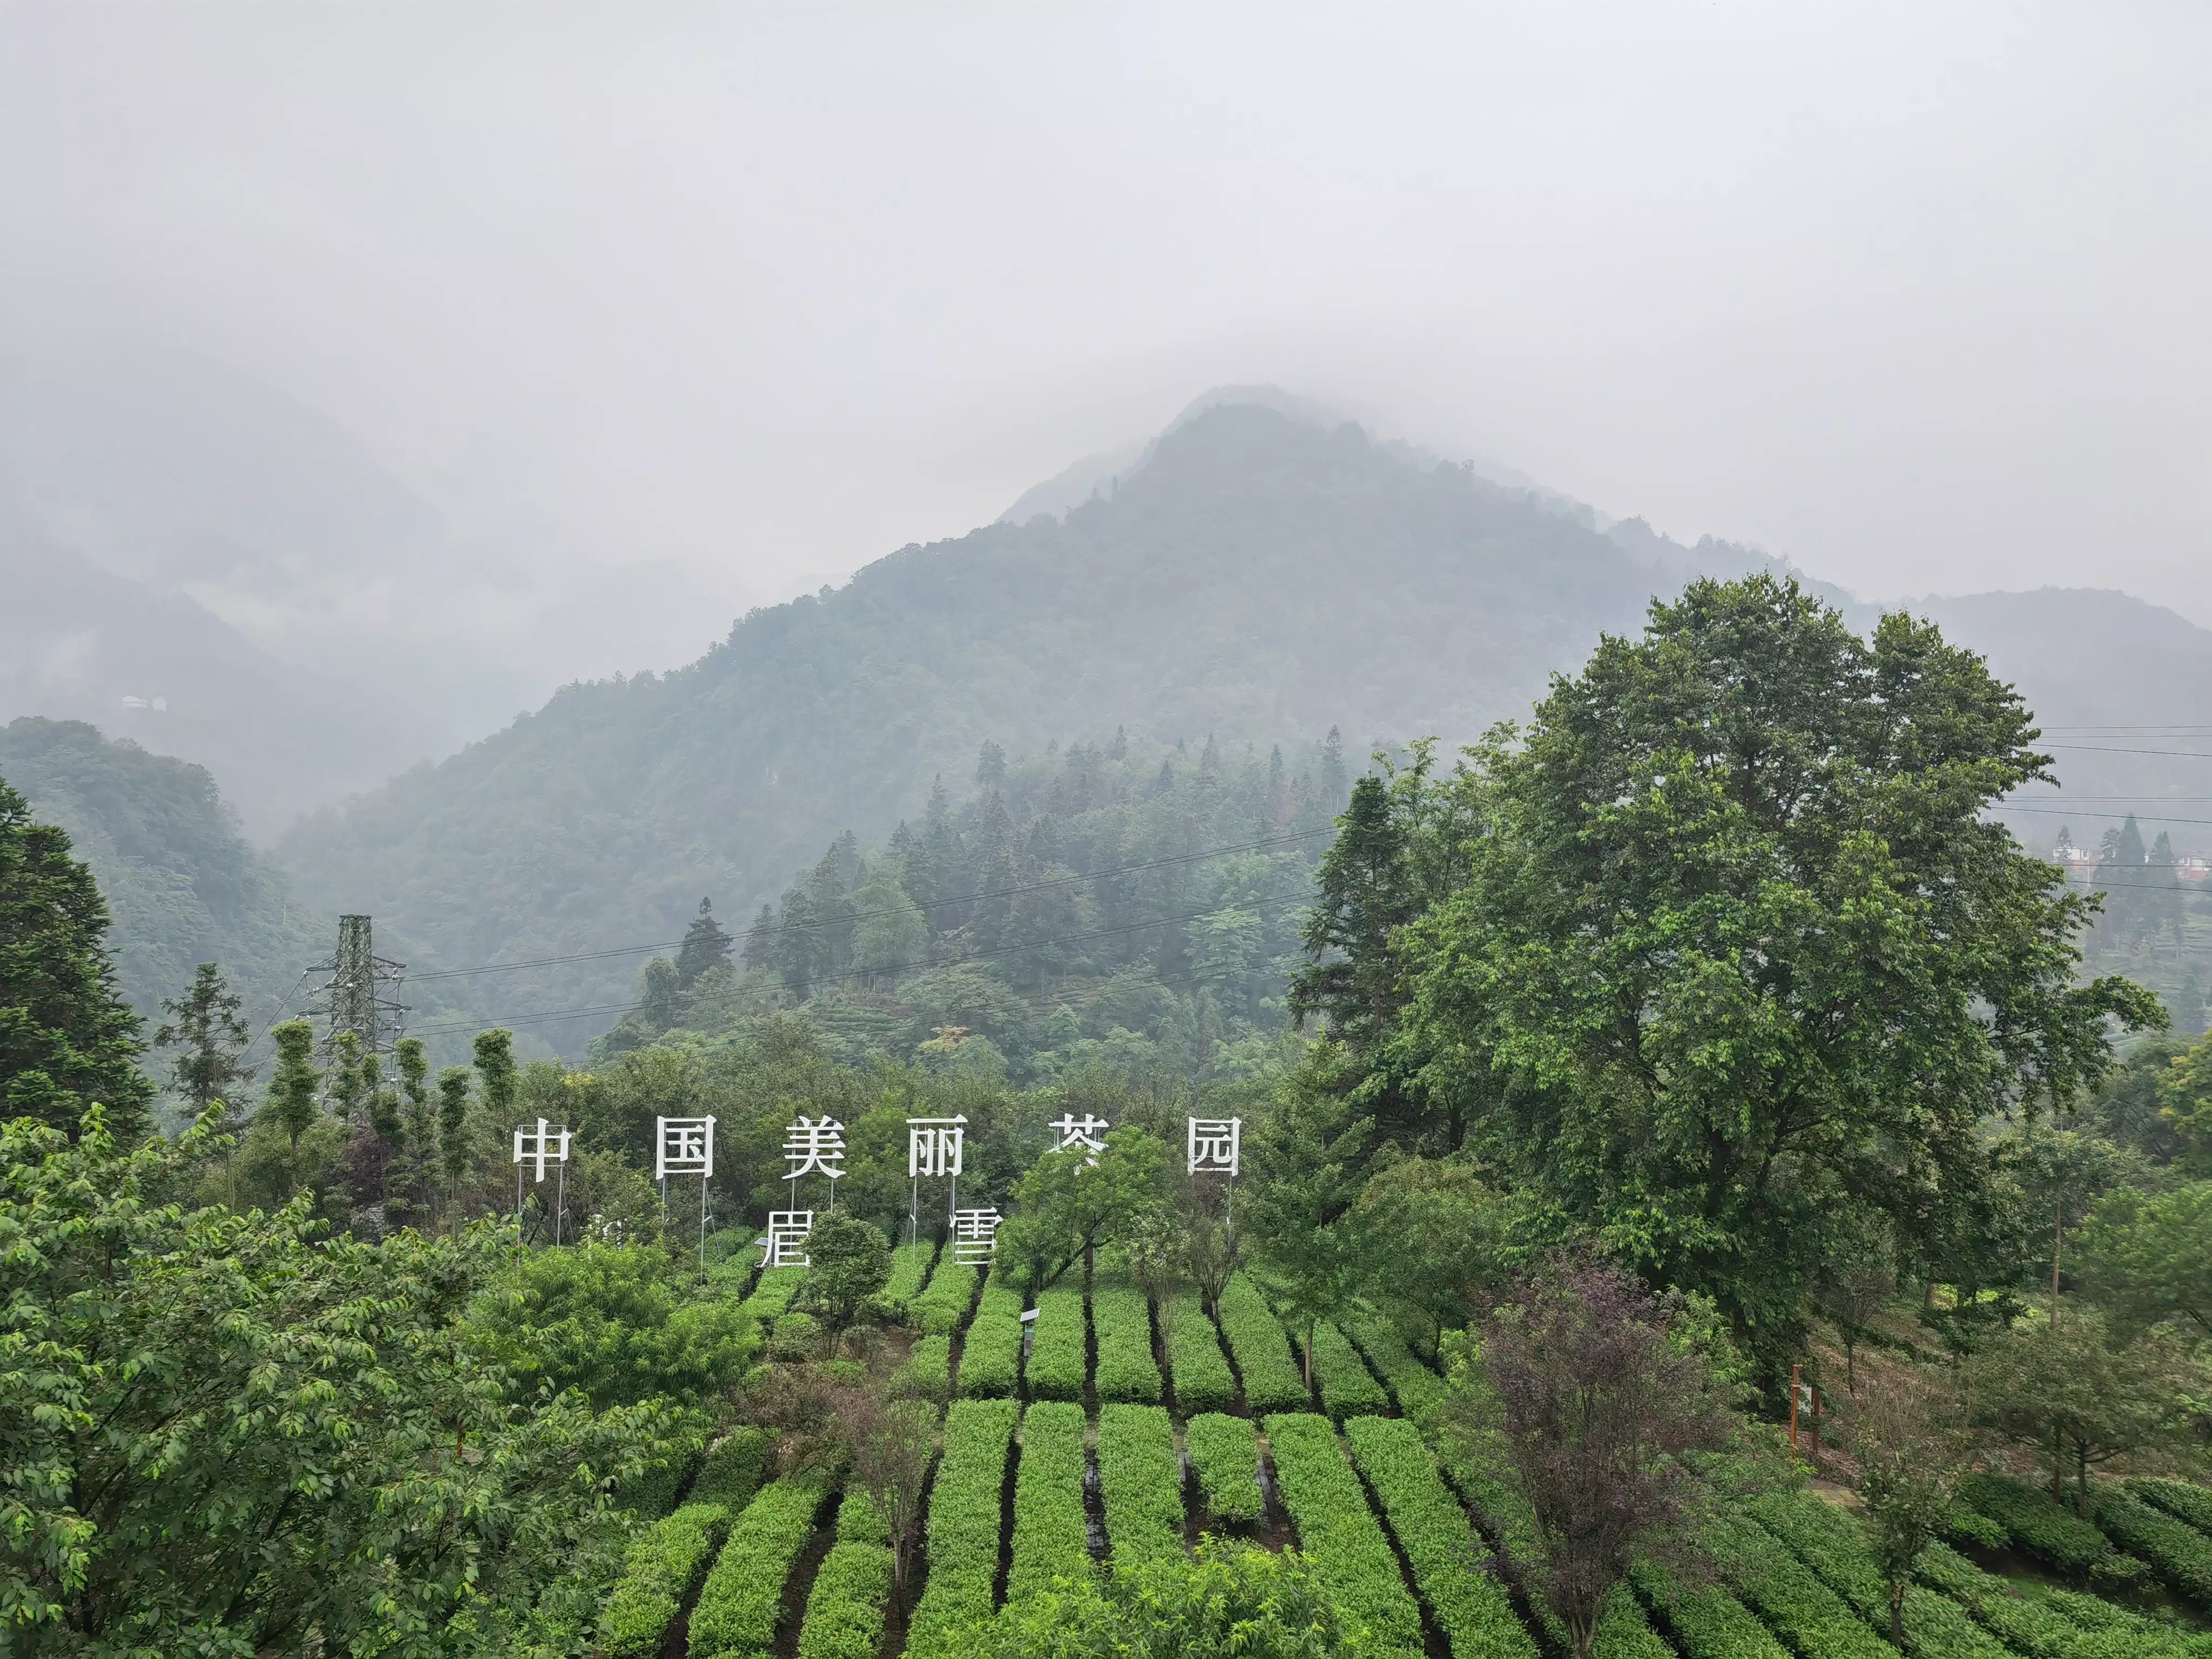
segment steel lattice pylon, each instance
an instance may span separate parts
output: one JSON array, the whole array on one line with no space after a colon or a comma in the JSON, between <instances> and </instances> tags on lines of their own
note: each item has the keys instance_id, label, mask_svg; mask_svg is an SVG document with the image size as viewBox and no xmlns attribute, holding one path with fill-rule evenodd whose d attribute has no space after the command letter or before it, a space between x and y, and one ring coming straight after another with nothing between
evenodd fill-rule
<instances>
[{"instance_id":1,"label":"steel lattice pylon","mask_svg":"<svg viewBox=\"0 0 2212 1659\"><path fill-rule=\"evenodd\" d=\"M386 1054L403 1031L406 1006L397 999L405 965L374 955L370 915L349 915L339 917L339 937L335 957L314 969L330 976L314 991L308 1012L325 1021L324 1042L326 1059L333 1051L338 1036L348 1030L356 1035L363 1053Z\"/></svg>"}]
</instances>

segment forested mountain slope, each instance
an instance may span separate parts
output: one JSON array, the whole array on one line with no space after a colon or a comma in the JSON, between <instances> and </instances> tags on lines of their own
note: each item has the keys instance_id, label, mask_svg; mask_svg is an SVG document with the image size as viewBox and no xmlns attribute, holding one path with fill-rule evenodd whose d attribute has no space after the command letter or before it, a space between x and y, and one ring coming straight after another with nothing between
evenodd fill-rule
<instances>
[{"instance_id":1,"label":"forested mountain slope","mask_svg":"<svg viewBox=\"0 0 2212 1659\"><path fill-rule=\"evenodd\" d=\"M139 1013L155 1022L161 1000L182 993L199 962L216 961L258 1020L316 955L328 955L330 929L288 902L285 879L270 859L247 844L206 769L149 752L129 740L108 740L89 724L25 717L0 728L0 775L27 799L36 817L68 831L76 855L91 866L112 915L110 936L124 996Z\"/></svg>"},{"instance_id":2,"label":"forested mountain slope","mask_svg":"<svg viewBox=\"0 0 2212 1659\"><path fill-rule=\"evenodd\" d=\"M1579 660L1602 629L1632 625L1652 590L1644 563L1583 521L1462 470L1409 464L1348 426L1328 431L1253 407L1218 407L1182 425L1114 495L1028 525L994 525L946 544L908 547L863 570L846 588L748 616L702 660L670 674L568 687L507 731L302 826L283 844L306 901L323 911L368 910L399 948L457 965L674 935L708 891L725 915L745 915L847 827L873 842L922 809L934 777L964 791L985 739L1019 752L1127 727L1164 741L1310 741L1335 726L1355 760L1370 743L1434 732L1458 739L1525 708L1552 669ZM563 994L619 988L634 963L564 975Z\"/></svg>"}]
</instances>

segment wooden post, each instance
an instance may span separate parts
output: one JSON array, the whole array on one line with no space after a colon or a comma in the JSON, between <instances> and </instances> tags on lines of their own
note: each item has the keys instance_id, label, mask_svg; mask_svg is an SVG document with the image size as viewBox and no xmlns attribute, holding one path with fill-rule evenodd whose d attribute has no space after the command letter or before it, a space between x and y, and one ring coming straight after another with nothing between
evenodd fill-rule
<instances>
[{"instance_id":1,"label":"wooden post","mask_svg":"<svg viewBox=\"0 0 2212 1659\"><path fill-rule=\"evenodd\" d=\"M1789 1432L1790 1447L1794 1454L1798 1447L1798 1422L1800 1375L1800 1365L1793 1363L1790 1391L1790 1418Z\"/></svg>"}]
</instances>

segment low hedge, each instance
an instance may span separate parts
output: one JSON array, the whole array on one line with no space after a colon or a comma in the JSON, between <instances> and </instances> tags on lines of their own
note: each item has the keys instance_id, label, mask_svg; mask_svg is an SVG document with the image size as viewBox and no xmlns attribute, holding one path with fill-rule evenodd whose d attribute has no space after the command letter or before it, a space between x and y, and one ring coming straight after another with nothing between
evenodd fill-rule
<instances>
[{"instance_id":1,"label":"low hedge","mask_svg":"<svg viewBox=\"0 0 2212 1659\"><path fill-rule=\"evenodd\" d=\"M1756 1517L1868 1623L1886 1634L1889 1622L1889 1590L1860 1524L1849 1515L1814 1498L1801 1494L1774 1494L1754 1504ZM1907 1587L1900 1612L1909 1650L1922 1659L2008 1659L2005 1644L1980 1627L1960 1605L1942 1595L1915 1584Z\"/></svg>"},{"instance_id":2,"label":"low hedge","mask_svg":"<svg viewBox=\"0 0 2212 1659\"><path fill-rule=\"evenodd\" d=\"M720 1503L733 1514L743 1509L756 1493L767 1475L773 1441L767 1430L748 1426L732 1431L708 1451L687 1498L688 1504Z\"/></svg>"},{"instance_id":3,"label":"low hedge","mask_svg":"<svg viewBox=\"0 0 2212 1659\"><path fill-rule=\"evenodd\" d=\"M718 1503L687 1504L647 1529L629 1547L623 1572L610 1597L598 1626L598 1642L610 1659L648 1659L658 1654L685 1597L705 1571L729 1527L729 1510Z\"/></svg>"},{"instance_id":4,"label":"low hedge","mask_svg":"<svg viewBox=\"0 0 2212 1659\"><path fill-rule=\"evenodd\" d=\"M2141 1574L2141 1565L2117 1555L2112 1542L2097 1526L2037 1488L2002 1476L1972 1475L1960 1483L1960 1499L1967 1508L2000 1526L2011 1543L2061 1571L2079 1577L2120 1583Z\"/></svg>"},{"instance_id":5,"label":"low hedge","mask_svg":"<svg viewBox=\"0 0 2212 1659\"><path fill-rule=\"evenodd\" d=\"M1022 1335L1022 1297L1016 1292L992 1283L985 1287L964 1338L958 1374L958 1391L965 1398L1013 1395L1018 1384Z\"/></svg>"},{"instance_id":6,"label":"low hedge","mask_svg":"<svg viewBox=\"0 0 2212 1659\"><path fill-rule=\"evenodd\" d=\"M773 1645L785 1584L793 1564L805 1547L823 1495L816 1480L793 1478L778 1480L762 1489L735 1522L702 1587L689 1622L690 1659L766 1659Z\"/></svg>"},{"instance_id":7,"label":"low hedge","mask_svg":"<svg viewBox=\"0 0 2212 1659\"><path fill-rule=\"evenodd\" d=\"M1625 1584L1616 1589L1601 1620L1593 1644L1592 1659L1674 1659L1674 1651L1652 1628L1634 1595Z\"/></svg>"},{"instance_id":8,"label":"low hedge","mask_svg":"<svg viewBox=\"0 0 2212 1659\"><path fill-rule=\"evenodd\" d=\"M2202 1638L2190 1638L2094 1597L2059 1591L2033 1598L2020 1595L2008 1582L1984 1571L1951 1548L1938 1543L1923 1553L1916 1576L1961 1605L2009 1649L2031 1659L2189 1659L2203 1651Z\"/></svg>"},{"instance_id":9,"label":"low hedge","mask_svg":"<svg viewBox=\"0 0 2212 1659\"><path fill-rule=\"evenodd\" d=\"M1249 1411L1255 1416L1310 1408L1310 1393L1286 1345L1284 1328L1249 1279L1242 1273L1232 1275L1218 1302L1219 1327L1234 1358Z\"/></svg>"},{"instance_id":10,"label":"low hedge","mask_svg":"<svg viewBox=\"0 0 2212 1659\"><path fill-rule=\"evenodd\" d=\"M1301 1550L1346 1625L1365 1630L1366 1654L1423 1659L1425 1646L1418 1607L1406 1590L1399 1566L1334 1427L1324 1418L1282 1413L1265 1419L1279 1490L1298 1534Z\"/></svg>"},{"instance_id":11,"label":"low hedge","mask_svg":"<svg viewBox=\"0 0 2212 1659\"><path fill-rule=\"evenodd\" d=\"M1544 1548L1534 1512L1503 1467L1488 1454L1480 1454L1458 1439L1431 1431L1427 1437L1443 1469L1474 1508L1496 1539L1504 1569L1522 1587L1531 1607L1556 1648L1568 1643L1567 1632L1540 1593L1536 1576L1544 1559ZM1468 1386L1481 1390L1487 1388L1478 1370L1470 1374Z\"/></svg>"},{"instance_id":12,"label":"low hedge","mask_svg":"<svg viewBox=\"0 0 2212 1659\"><path fill-rule=\"evenodd\" d=\"M1019 1407L1010 1399L956 1401L946 1416L943 1452L933 1484L925 1528L927 1583L911 1625L907 1652L916 1659L963 1659L973 1629L990 1620L1000 1550L1001 1487Z\"/></svg>"},{"instance_id":13,"label":"low hedge","mask_svg":"<svg viewBox=\"0 0 2212 1659\"><path fill-rule=\"evenodd\" d=\"M902 1246L893 1249L891 1274L879 1295L879 1300L902 1319L909 1316L914 1300L920 1294L935 1262L938 1246L933 1243L914 1246Z\"/></svg>"},{"instance_id":14,"label":"low hedge","mask_svg":"<svg viewBox=\"0 0 2212 1659\"><path fill-rule=\"evenodd\" d=\"M1731 1516L1714 1528L1723 1573L1741 1597L1796 1652L1825 1659L1894 1659L1895 1650L1794 1556L1780 1540L1750 1520Z\"/></svg>"},{"instance_id":15,"label":"low hedge","mask_svg":"<svg viewBox=\"0 0 2212 1659\"><path fill-rule=\"evenodd\" d=\"M1225 1411L1235 1402L1236 1381L1221 1348L1218 1333L1195 1292L1181 1292L1171 1298L1164 1309L1164 1335L1176 1406L1185 1416Z\"/></svg>"},{"instance_id":16,"label":"low hedge","mask_svg":"<svg viewBox=\"0 0 2212 1659\"><path fill-rule=\"evenodd\" d=\"M1064 1401L1079 1400L1082 1395L1086 1365L1086 1340L1082 1294L1079 1290L1066 1287L1045 1291L1038 1296L1025 1376L1028 1393L1034 1399Z\"/></svg>"},{"instance_id":17,"label":"low hedge","mask_svg":"<svg viewBox=\"0 0 2212 1659\"><path fill-rule=\"evenodd\" d=\"M906 1392L941 1402L950 1391L951 1336L945 1334L929 1334L915 1340L900 1378L902 1389Z\"/></svg>"},{"instance_id":18,"label":"low hedge","mask_svg":"<svg viewBox=\"0 0 2212 1659\"><path fill-rule=\"evenodd\" d=\"M864 1489L856 1488L842 1496L836 1521L836 1534L838 1542L890 1544L890 1525L871 1494Z\"/></svg>"},{"instance_id":19,"label":"low hedge","mask_svg":"<svg viewBox=\"0 0 2212 1659\"><path fill-rule=\"evenodd\" d=\"M788 1267L765 1270L742 1305L744 1310L753 1315L764 1331L784 1313L806 1277L807 1268Z\"/></svg>"},{"instance_id":20,"label":"low hedge","mask_svg":"<svg viewBox=\"0 0 2212 1659\"><path fill-rule=\"evenodd\" d=\"M654 1522L670 1514L701 1460L697 1442L673 1451L666 1459L644 1469L617 1486L611 1496L615 1507L630 1511L641 1522Z\"/></svg>"},{"instance_id":21,"label":"low hedge","mask_svg":"<svg viewBox=\"0 0 2212 1659\"><path fill-rule=\"evenodd\" d=\"M1383 1381L1395 1405L1407 1417L1422 1421L1443 1401L1446 1391L1442 1379L1412 1352L1397 1331L1384 1321L1372 1320L1347 1324L1343 1330Z\"/></svg>"},{"instance_id":22,"label":"low hedge","mask_svg":"<svg viewBox=\"0 0 2212 1659\"><path fill-rule=\"evenodd\" d=\"M1141 1290L1125 1285L1094 1285L1091 1298L1091 1315L1096 1349L1094 1388L1100 1401L1157 1404L1163 1396L1162 1379L1152 1352L1148 1299Z\"/></svg>"},{"instance_id":23,"label":"low hedge","mask_svg":"<svg viewBox=\"0 0 2212 1659\"><path fill-rule=\"evenodd\" d=\"M1231 1524L1257 1522L1264 1515L1264 1493L1261 1486L1256 1434L1250 1421L1218 1413L1206 1413L1191 1419L1185 1426L1185 1449L1197 1479L1207 1511L1217 1521Z\"/></svg>"},{"instance_id":24,"label":"low hedge","mask_svg":"<svg viewBox=\"0 0 2212 1659\"><path fill-rule=\"evenodd\" d=\"M2154 1573L2172 1590L2206 1608L2212 1608L2212 1541L2187 1524L2114 1486L2095 1489L2094 1505L2099 1526L2118 1544L2148 1564Z\"/></svg>"},{"instance_id":25,"label":"low hedge","mask_svg":"<svg viewBox=\"0 0 2212 1659\"><path fill-rule=\"evenodd\" d=\"M822 1562L807 1601L797 1649L799 1659L872 1659L882 1638L886 1605L893 1578L892 1552L882 1543L845 1539L841 1512L840 1539Z\"/></svg>"},{"instance_id":26,"label":"low hedge","mask_svg":"<svg viewBox=\"0 0 2212 1659\"><path fill-rule=\"evenodd\" d=\"M975 1267L948 1261L940 1262L927 1285L911 1302L910 1314L916 1325L925 1334L951 1335L966 1317L980 1273Z\"/></svg>"},{"instance_id":27,"label":"low hedge","mask_svg":"<svg viewBox=\"0 0 2212 1659\"><path fill-rule=\"evenodd\" d=\"M1350 1341L1335 1325L1323 1321L1314 1331L1313 1372L1328 1413L1340 1425L1352 1416L1384 1413L1389 1407L1389 1398Z\"/></svg>"},{"instance_id":28,"label":"low hedge","mask_svg":"<svg viewBox=\"0 0 2212 1659\"><path fill-rule=\"evenodd\" d=\"M1755 1615L1728 1592L1716 1585L1688 1589L1662 1570L1645 1562L1633 1570L1633 1583L1654 1606L1662 1611L1685 1659L1789 1659L1789 1650L1783 1647Z\"/></svg>"},{"instance_id":29,"label":"low hedge","mask_svg":"<svg viewBox=\"0 0 2212 1659\"><path fill-rule=\"evenodd\" d=\"M1165 1410L1153 1405L1109 1404L1101 1408L1097 1437L1097 1455L1111 1559L1117 1572L1144 1563L1181 1555L1184 1520L1181 1468L1171 1424Z\"/></svg>"},{"instance_id":30,"label":"low hedge","mask_svg":"<svg viewBox=\"0 0 2212 1659\"><path fill-rule=\"evenodd\" d=\"M2202 1533L2212 1534L2212 1489L2170 1479L2147 1478L2128 1480L2125 1489Z\"/></svg>"},{"instance_id":31,"label":"low hedge","mask_svg":"<svg viewBox=\"0 0 2212 1659\"><path fill-rule=\"evenodd\" d=\"M1358 1468L1366 1477L1413 1571L1413 1577L1455 1659L1536 1659L1536 1645L1520 1623L1493 1562L1455 1497L1445 1487L1414 1425L1403 1419L1367 1416L1352 1419L1346 1434Z\"/></svg>"},{"instance_id":32,"label":"low hedge","mask_svg":"<svg viewBox=\"0 0 2212 1659\"><path fill-rule=\"evenodd\" d=\"M1091 1571L1085 1493L1087 1470L1085 1443L1086 1423L1083 1407L1073 1402L1049 1401L1030 1406L1022 1419L1007 1598L1008 1603L1052 1589L1058 1580L1078 1580Z\"/></svg>"}]
</instances>

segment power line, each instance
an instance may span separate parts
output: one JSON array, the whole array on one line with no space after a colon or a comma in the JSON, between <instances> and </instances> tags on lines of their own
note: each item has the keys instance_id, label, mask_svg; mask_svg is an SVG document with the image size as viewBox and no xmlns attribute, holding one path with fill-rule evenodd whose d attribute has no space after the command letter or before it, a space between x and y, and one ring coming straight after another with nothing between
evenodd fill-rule
<instances>
[{"instance_id":1,"label":"power line","mask_svg":"<svg viewBox=\"0 0 2212 1659\"><path fill-rule=\"evenodd\" d=\"M2047 744L2040 745L2047 749L2080 752L2095 752L2212 759L2212 751L2186 751L2074 744Z\"/></svg>"},{"instance_id":2,"label":"power line","mask_svg":"<svg viewBox=\"0 0 2212 1659\"><path fill-rule=\"evenodd\" d=\"M2060 808L2039 808L2000 804L1990 810L2029 813L2045 816L2072 817L2086 818L2119 819L2130 817L2141 817L2154 823L2212 824L2212 819L2171 817L2149 813L2129 812L2125 813L2070 811Z\"/></svg>"},{"instance_id":3,"label":"power line","mask_svg":"<svg viewBox=\"0 0 2212 1659\"><path fill-rule=\"evenodd\" d=\"M1269 836L1246 842L1200 849L1095 871L937 898L915 907L924 911L1112 878L1122 875L1253 851L1284 848L1337 833L1334 824L1326 828ZM563 964L677 948L683 942L678 939L412 975L410 983L488 973ZM896 908L853 912L817 921L782 924L762 932L770 938L809 932L902 912ZM759 936L749 930L745 938Z\"/></svg>"}]
</instances>

